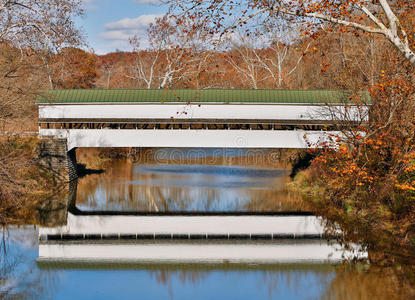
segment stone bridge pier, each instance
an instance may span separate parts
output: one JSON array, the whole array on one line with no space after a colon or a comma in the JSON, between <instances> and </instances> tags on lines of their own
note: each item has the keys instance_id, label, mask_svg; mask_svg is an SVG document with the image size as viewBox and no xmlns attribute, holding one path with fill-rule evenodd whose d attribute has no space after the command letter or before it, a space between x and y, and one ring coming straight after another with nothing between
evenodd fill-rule
<instances>
[{"instance_id":1,"label":"stone bridge pier","mask_svg":"<svg viewBox=\"0 0 415 300\"><path fill-rule=\"evenodd\" d=\"M67 138L61 138L55 137L43 137L40 142L38 151L38 162L41 168L45 169L52 173L56 178L57 180L61 180L67 182L75 181L78 177L78 166L76 156L76 148L73 148L68 151Z\"/></svg>"}]
</instances>

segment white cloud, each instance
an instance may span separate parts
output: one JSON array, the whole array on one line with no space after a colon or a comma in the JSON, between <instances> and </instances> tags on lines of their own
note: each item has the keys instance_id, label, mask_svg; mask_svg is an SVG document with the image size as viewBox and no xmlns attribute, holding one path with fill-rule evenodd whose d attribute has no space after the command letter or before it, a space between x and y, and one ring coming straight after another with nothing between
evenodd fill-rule
<instances>
[{"instance_id":1,"label":"white cloud","mask_svg":"<svg viewBox=\"0 0 415 300\"><path fill-rule=\"evenodd\" d=\"M154 22L156 18L159 18L163 16L162 14L149 14L147 15L142 15L136 18L125 18L118 21L109 23L105 25L105 29L110 30L130 30L135 31L140 30L147 29L150 24Z\"/></svg>"},{"instance_id":2,"label":"white cloud","mask_svg":"<svg viewBox=\"0 0 415 300\"><path fill-rule=\"evenodd\" d=\"M120 30L109 30L111 31L107 31L100 33L99 37L109 40L128 40L130 37L130 35L124 31Z\"/></svg>"},{"instance_id":3,"label":"white cloud","mask_svg":"<svg viewBox=\"0 0 415 300\"><path fill-rule=\"evenodd\" d=\"M114 22L108 23L104 26L105 30L99 34L99 38L100 37L108 41L113 48L116 44L118 48L123 49L128 48L128 40L136 34L141 40L141 45L145 47L148 45L148 41L146 39L146 31L151 23L152 23L158 18L162 17L164 14L149 14L147 15L142 15L136 18L125 18Z\"/></svg>"}]
</instances>

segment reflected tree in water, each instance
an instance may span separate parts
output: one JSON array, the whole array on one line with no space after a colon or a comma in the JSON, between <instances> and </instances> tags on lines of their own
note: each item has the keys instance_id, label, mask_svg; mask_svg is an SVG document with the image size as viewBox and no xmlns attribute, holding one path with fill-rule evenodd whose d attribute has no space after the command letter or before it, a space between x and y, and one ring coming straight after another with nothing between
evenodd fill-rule
<instances>
[{"instance_id":1,"label":"reflected tree in water","mask_svg":"<svg viewBox=\"0 0 415 300\"><path fill-rule=\"evenodd\" d=\"M363 265L351 266L346 266L338 268L336 276L328 287L322 299L333 300L376 299L380 300L407 299L415 299L415 270L413 266L404 266L380 267Z\"/></svg>"},{"instance_id":2,"label":"reflected tree in water","mask_svg":"<svg viewBox=\"0 0 415 300\"><path fill-rule=\"evenodd\" d=\"M203 282L210 273L206 271L182 270L171 270L165 269L167 270L161 270L155 271L150 273L155 279L158 283L162 285L167 287L169 294L172 300L174 298L173 281L178 280L184 288L185 285L194 285Z\"/></svg>"},{"instance_id":3,"label":"reflected tree in water","mask_svg":"<svg viewBox=\"0 0 415 300\"><path fill-rule=\"evenodd\" d=\"M230 157L241 164L234 167L235 161L231 162L230 166L219 165L187 164L176 165L172 164L154 164L154 162L137 164L133 163L129 160L117 160L107 164L105 173L98 175L91 175L81 179L79 183L77 195L77 204L92 210L118 210L161 212L184 211L247 211L254 212L307 210L305 203L297 196L289 192L285 188L286 183L290 180L284 169L262 169L244 167L244 161L239 157ZM262 177L261 172L275 172L275 175L266 174ZM249 157L249 162L259 160ZM194 158L190 159L194 162Z\"/></svg>"}]
</instances>

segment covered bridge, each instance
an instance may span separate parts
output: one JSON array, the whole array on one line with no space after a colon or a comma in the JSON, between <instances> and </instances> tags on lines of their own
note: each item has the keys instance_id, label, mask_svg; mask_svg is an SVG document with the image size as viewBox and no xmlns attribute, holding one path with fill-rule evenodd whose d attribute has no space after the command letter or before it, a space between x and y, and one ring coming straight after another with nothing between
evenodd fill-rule
<instances>
[{"instance_id":1,"label":"covered bridge","mask_svg":"<svg viewBox=\"0 0 415 300\"><path fill-rule=\"evenodd\" d=\"M327 131L336 134L339 127L367 121L367 105L371 102L368 94L362 93L357 101L352 99L350 92L335 90L231 90L208 89L204 90L171 90L113 89L111 90L56 90L43 92L37 101L39 112L39 135L44 136L52 136L67 140L67 151L79 147L204 147L227 148L305 148L327 139Z\"/></svg>"}]
</instances>

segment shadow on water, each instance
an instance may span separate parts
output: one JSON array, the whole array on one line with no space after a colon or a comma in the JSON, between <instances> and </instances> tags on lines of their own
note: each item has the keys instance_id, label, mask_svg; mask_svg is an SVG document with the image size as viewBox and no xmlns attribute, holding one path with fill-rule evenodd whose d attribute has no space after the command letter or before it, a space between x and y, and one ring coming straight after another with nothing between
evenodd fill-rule
<instances>
[{"instance_id":1,"label":"shadow on water","mask_svg":"<svg viewBox=\"0 0 415 300\"><path fill-rule=\"evenodd\" d=\"M105 170L103 169L93 169L87 168L85 164L77 163L76 168L77 170L77 174L79 178L85 177L85 176L93 174L101 174L105 172Z\"/></svg>"}]
</instances>

